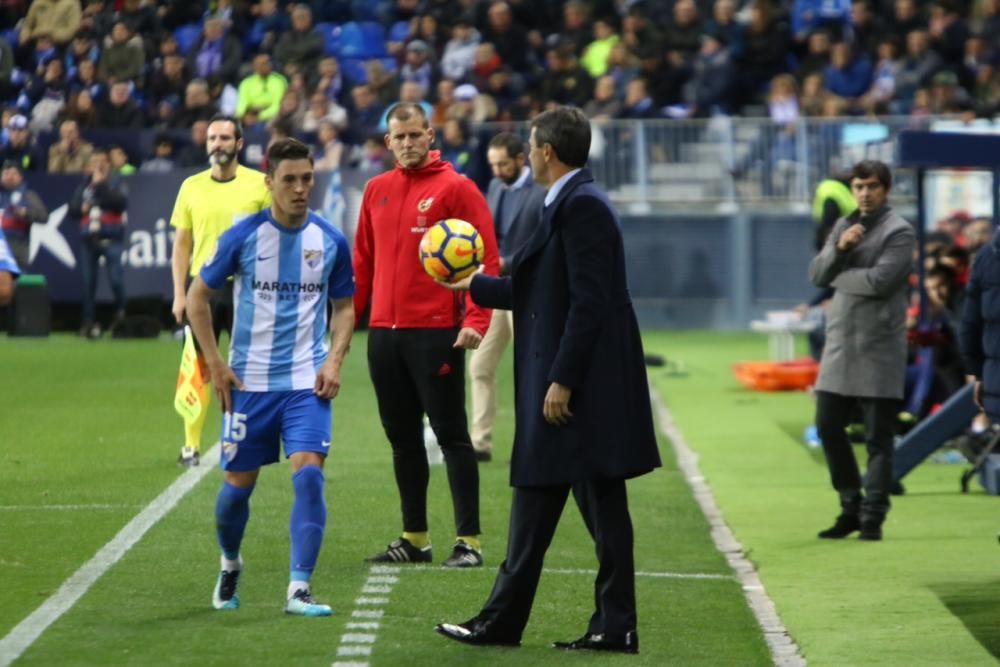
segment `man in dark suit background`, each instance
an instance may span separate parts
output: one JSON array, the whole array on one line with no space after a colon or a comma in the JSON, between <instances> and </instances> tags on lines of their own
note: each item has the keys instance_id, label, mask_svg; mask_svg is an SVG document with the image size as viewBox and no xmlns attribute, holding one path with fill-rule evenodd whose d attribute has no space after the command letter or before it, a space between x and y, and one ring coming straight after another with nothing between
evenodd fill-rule
<instances>
[{"instance_id":1,"label":"man in dark suit background","mask_svg":"<svg viewBox=\"0 0 1000 667\"><path fill-rule=\"evenodd\" d=\"M527 622L546 554L570 490L595 541L600 564L595 585L596 609L582 638L553 644L560 649L638 652L632 531L625 480L649 472L660 465L654 430L639 330L627 288L621 225L606 195L595 185L585 166L590 146L590 125L579 108L563 107L540 114L532 123L529 157L535 179L548 187L542 220L524 247L513 255L509 276L493 277L477 274L451 287L470 290L476 304L513 310L516 398L516 431L511 465L512 505L507 553L487 602L477 616L461 624L439 624L436 631L454 640L473 645L518 645Z\"/></svg>"},{"instance_id":2,"label":"man in dark suit background","mask_svg":"<svg viewBox=\"0 0 1000 667\"><path fill-rule=\"evenodd\" d=\"M487 193L487 202L493 217L499 250L501 275L508 275L511 258L515 250L521 247L537 226L541 218L545 189L534 182L525 152L524 142L515 134L501 132L490 141L487 155L494 177L490 182ZM513 333L513 320L510 310L494 309L487 332L478 348L472 352L469 364L472 409L470 434L478 461L489 461L492 457L492 433L496 410L496 369Z\"/></svg>"}]
</instances>

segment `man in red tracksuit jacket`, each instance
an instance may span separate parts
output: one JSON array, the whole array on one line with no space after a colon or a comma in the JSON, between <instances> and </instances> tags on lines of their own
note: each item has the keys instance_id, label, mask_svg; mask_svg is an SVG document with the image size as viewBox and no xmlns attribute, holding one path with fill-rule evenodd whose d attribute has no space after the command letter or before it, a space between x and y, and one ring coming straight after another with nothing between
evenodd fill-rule
<instances>
[{"instance_id":1,"label":"man in red tracksuit jacket","mask_svg":"<svg viewBox=\"0 0 1000 667\"><path fill-rule=\"evenodd\" d=\"M468 296L457 296L441 288L422 270L417 247L426 229L442 219L459 218L476 226L485 244L485 273L497 275L499 267L493 222L486 201L473 182L459 173L435 151L429 151L435 135L420 105L401 103L389 113L386 143L397 159L396 169L373 178L365 187L353 256L356 285L354 306L359 317L371 301L368 361L383 427L392 447L394 471L402 503L403 535L368 560L374 562L428 562L432 560L426 509L429 469L424 446L422 419L426 412L444 456L456 520L456 540L451 555L442 564L449 567L475 567L483 564L479 539L479 482L477 462L469 434L465 408L464 351L477 348L488 327L492 311L474 305Z\"/></svg>"}]
</instances>

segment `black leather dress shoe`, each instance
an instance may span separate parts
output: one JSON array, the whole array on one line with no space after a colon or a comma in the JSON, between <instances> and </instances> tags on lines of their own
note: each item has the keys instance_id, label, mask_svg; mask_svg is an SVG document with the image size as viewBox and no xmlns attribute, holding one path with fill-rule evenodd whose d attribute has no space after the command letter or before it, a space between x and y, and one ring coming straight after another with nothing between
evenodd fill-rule
<instances>
[{"instance_id":1,"label":"black leather dress shoe","mask_svg":"<svg viewBox=\"0 0 1000 667\"><path fill-rule=\"evenodd\" d=\"M436 632L448 638L465 644L476 645L520 646L520 638L500 632L489 623L475 618L460 624L452 624L446 623L438 624L435 628Z\"/></svg>"},{"instance_id":2,"label":"black leather dress shoe","mask_svg":"<svg viewBox=\"0 0 1000 667\"><path fill-rule=\"evenodd\" d=\"M595 633L588 633L579 639L568 642L554 642L553 647L565 650L587 650L617 652L635 654L639 653L639 642L637 632L633 630L621 635L615 635Z\"/></svg>"}]
</instances>

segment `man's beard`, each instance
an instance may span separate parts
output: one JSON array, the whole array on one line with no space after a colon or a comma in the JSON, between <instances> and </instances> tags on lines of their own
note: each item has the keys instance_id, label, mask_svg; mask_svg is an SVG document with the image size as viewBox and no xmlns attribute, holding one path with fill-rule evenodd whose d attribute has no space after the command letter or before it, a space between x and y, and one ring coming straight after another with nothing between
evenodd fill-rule
<instances>
[{"instance_id":1,"label":"man's beard","mask_svg":"<svg viewBox=\"0 0 1000 667\"><path fill-rule=\"evenodd\" d=\"M237 154L236 151L229 152L222 150L218 150L211 153L209 157L210 164L214 165L225 166L234 160Z\"/></svg>"}]
</instances>

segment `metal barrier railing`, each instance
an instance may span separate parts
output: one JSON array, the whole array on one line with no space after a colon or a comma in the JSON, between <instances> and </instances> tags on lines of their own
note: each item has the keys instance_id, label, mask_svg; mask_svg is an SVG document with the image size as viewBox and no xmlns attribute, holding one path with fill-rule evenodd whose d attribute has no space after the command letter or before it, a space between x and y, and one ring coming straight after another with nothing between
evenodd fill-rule
<instances>
[{"instance_id":1,"label":"metal barrier railing","mask_svg":"<svg viewBox=\"0 0 1000 667\"><path fill-rule=\"evenodd\" d=\"M720 117L702 120L594 121L590 168L615 201L628 206L632 211L666 206L700 204L730 206L783 204L808 207L815 185L826 176L848 169L861 159L878 159L894 166L897 157L896 138L905 129L928 129L935 119L903 117L861 118L802 118L790 124L778 124L769 119ZM896 203L912 203L916 190L913 174L909 170L895 169L893 198ZM528 136L528 125L507 126L501 128ZM501 126L481 125L481 137Z\"/></svg>"}]
</instances>

